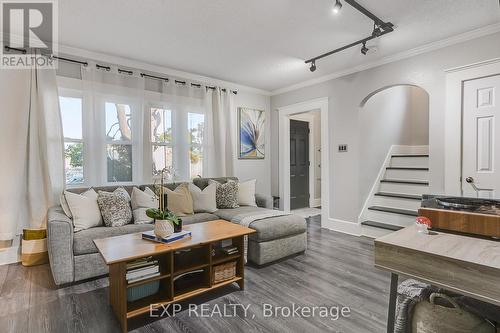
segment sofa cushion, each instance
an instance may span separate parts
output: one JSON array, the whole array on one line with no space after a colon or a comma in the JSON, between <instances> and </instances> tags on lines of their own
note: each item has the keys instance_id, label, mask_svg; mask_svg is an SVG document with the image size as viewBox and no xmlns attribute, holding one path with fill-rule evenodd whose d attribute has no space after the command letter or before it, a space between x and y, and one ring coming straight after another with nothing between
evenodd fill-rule
<instances>
[{"instance_id":1,"label":"sofa cushion","mask_svg":"<svg viewBox=\"0 0 500 333\"><path fill-rule=\"evenodd\" d=\"M206 188L209 184L209 180L214 180L218 182L223 184L230 180L237 182L238 182L238 178L234 177L221 177L217 178L194 178L193 180L193 184L194 184L200 188L202 190Z\"/></svg>"},{"instance_id":2,"label":"sofa cushion","mask_svg":"<svg viewBox=\"0 0 500 333\"><path fill-rule=\"evenodd\" d=\"M305 219L300 216L291 214L293 215L279 216L273 217L255 221L250 223L249 227L257 231L257 232L249 236L250 239L258 242L267 241L299 234L306 232L307 226ZM261 213L269 210L264 208L247 206L231 209L221 209L215 212L214 214L225 220L230 221L236 216L240 214L245 214L254 212L257 213Z\"/></svg>"},{"instance_id":3,"label":"sofa cushion","mask_svg":"<svg viewBox=\"0 0 500 333\"><path fill-rule=\"evenodd\" d=\"M124 226L111 228L105 227L97 227L84 230L74 233L73 250L75 255L80 255L98 252L93 240L98 239L115 236L146 231L155 229L153 224L129 224ZM187 225L195 223L205 222L219 219L219 217L213 214L205 213L201 213L183 217L182 216L183 225Z\"/></svg>"},{"instance_id":4,"label":"sofa cushion","mask_svg":"<svg viewBox=\"0 0 500 333\"><path fill-rule=\"evenodd\" d=\"M111 228L107 227L96 227L80 231L81 232L74 233L73 246L73 251L75 255L80 255L85 254L94 253L98 252L96 247L93 241L95 239L100 239L108 237L117 236L131 233L135 233L144 231L153 230L154 226L151 224L129 224L119 227L115 227Z\"/></svg>"},{"instance_id":5,"label":"sofa cushion","mask_svg":"<svg viewBox=\"0 0 500 333\"><path fill-rule=\"evenodd\" d=\"M188 216L181 217L183 225L187 225L197 223L221 219L219 217L213 214L207 213L196 213L196 214Z\"/></svg>"}]
</instances>

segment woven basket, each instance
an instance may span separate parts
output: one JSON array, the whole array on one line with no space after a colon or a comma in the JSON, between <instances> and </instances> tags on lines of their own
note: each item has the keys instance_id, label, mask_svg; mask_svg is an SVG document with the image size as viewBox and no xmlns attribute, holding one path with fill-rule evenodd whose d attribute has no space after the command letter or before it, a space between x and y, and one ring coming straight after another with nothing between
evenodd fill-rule
<instances>
[{"instance_id":1,"label":"woven basket","mask_svg":"<svg viewBox=\"0 0 500 333\"><path fill-rule=\"evenodd\" d=\"M495 329L492 325L481 318L460 308L460 307L453 299L446 295L438 293L432 293L429 300L420 302L415 306L412 323L412 328L411 332L416 333L438 333L442 332L465 333L495 333ZM452 305L447 307L436 304L435 300L439 298L443 299Z\"/></svg>"},{"instance_id":2,"label":"woven basket","mask_svg":"<svg viewBox=\"0 0 500 333\"><path fill-rule=\"evenodd\" d=\"M215 266L213 268L212 283L215 284L232 279L236 276L236 261L232 261L234 262L229 262L221 265Z\"/></svg>"}]
</instances>

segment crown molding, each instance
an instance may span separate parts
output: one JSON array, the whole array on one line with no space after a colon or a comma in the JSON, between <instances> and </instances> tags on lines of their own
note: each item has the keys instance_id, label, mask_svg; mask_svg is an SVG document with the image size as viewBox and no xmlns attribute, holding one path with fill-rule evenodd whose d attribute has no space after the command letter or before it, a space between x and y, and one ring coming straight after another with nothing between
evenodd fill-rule
<instances>
[{"instance_id":1,"label":"crown molding","mask_svg":"<svg viewBox=\"0 0 500 333\"><path fill-rule=\"evenodd\" d=\"M422 54L430 52L450 46L478 38L500 32L500 22L477 29L453 36L449 38L434 42L386 57L376 61L357 66L341 71L336 72L313 79L275 90L271 92L271 96L277 95L296 90L321 83L349 75L376 67L416 56Z\"/></svg>"},{"instance_id":2,"label":"crown molding","mask_svg":"<svg viewBox=\"0 0 500 333\"><path fill-rule=\"evenodd\" d=\"M479 67L500 62L500 58L494 58L488 60L462 66L452 68L448 69L445 70L446 73L452 73L471 69Z\"/></svg>"}]
</instances>

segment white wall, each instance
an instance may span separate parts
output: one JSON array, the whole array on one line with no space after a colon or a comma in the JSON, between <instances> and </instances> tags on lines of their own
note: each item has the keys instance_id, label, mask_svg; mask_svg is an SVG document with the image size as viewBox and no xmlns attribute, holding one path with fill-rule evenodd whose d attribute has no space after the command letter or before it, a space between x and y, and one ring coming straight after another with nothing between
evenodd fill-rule
<instances>
[{"instance_id":1,"label":"white wall","mask_svg":"<svg viewBox=\"0 0 500 333\"><path fill-rule=\"evenodd\" d=\"M330 182L329 186L331 219L356 222L362 198L359 191L358 167L360 167L358 134L359 130L359 106L365 97L382 88L400 84L408 84L420 86L429 94L430 125L429 132L430 156L430 192L439 193L444 190L444 141L445 79L445 69L500 57L500 33L491 35L454 45L424 54L304 88L271 97L272 119L272 194L279 194L278 159L279 154L278 139L278 114L274 110L280 107L316 98L329 97ZM336 153L338 143L349 143L349 153Z\"/></svg>"},{"instance_id":2,"label":"white wall","mask_svg":"<svg viewBox=\"0 0 500 333\"><path fill-rule=\"evenodd\" d=\"M235 176L242 180L242 181L255 178L257 179L256 188L257 193L261 194L270 195L271 193L271 176L270 172L271 164L271 136L270 132L271 128L270 105L270 97L246 92L238 92L234 100L235 112L237 112L237 107L243 107L264 110L266 114L266 135L265 158L258 160L238 160L238 149L237 145L238 141L236 138L235 161ZM238 123L234 128L238 129ZM237 122L238 117L234 117Z\"/></svg>"},{"instance_id":3,"label":"white wall","mask_svg":"<svg viewBox=\"0 0 500 333\"><path fill-rule=\"evenodd\" d=\"M360 163L359 170L359 182L360 200L358 204L360 210L368 195L389 150L392 145L428 145L429 139L429 99L427 93L421 88L410 86L394 86L377 93L369 98L359 112L359 159Z\"/></svg>"}]
</instances>

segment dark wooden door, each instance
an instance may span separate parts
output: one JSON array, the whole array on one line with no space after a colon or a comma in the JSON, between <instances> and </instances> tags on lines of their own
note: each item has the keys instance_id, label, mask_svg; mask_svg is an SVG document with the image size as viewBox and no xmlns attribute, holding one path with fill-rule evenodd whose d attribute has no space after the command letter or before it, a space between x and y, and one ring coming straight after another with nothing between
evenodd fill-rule
<instances>
[{"instance_id":1,"label":"dark wooden door","mask_svg":"<svg viewBox=\"0 0 500 333\"><path fill-rule=\"evenodd\" d=\"M309 126L307 122L294 120L290 120L290 189L291 195L290 199L291 209L309 207Z\"/></svg>"}]
</instances>

